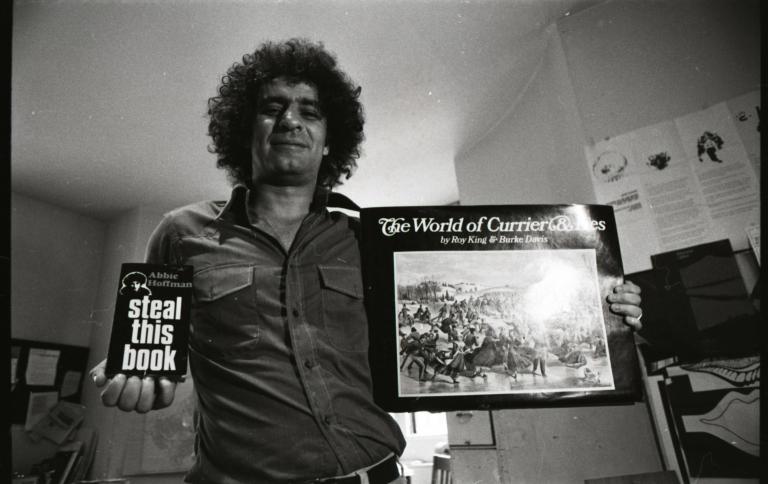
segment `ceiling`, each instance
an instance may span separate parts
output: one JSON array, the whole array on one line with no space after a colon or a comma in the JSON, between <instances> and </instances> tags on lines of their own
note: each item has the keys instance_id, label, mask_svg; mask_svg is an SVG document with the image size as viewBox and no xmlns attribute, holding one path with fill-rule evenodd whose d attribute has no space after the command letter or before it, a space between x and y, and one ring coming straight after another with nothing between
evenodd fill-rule
<instances>
[{"instance_id":1,"label":"ceiling","mask_svg":"<svg viewBox=\"0 0 768 484\"><path fill-rule=\"evenodd\" d=\"M594 4L597 0L415 0L235 1L17 0L13 7L11 176L13 191L103 220L140 205L175 206L203 199L227 197L229 189L224 173L215 168L215 157L207 151L205 107L227 68L262 41L299 36L322 41L338 58L342 66L361 87L366 114L366 139L356 175L340 188L362 206L452 203L459 199L453 163L456 154L474 145L511 110L537 68L549 37L544 29L556 20Z\"/></svg>"}]
</instances>

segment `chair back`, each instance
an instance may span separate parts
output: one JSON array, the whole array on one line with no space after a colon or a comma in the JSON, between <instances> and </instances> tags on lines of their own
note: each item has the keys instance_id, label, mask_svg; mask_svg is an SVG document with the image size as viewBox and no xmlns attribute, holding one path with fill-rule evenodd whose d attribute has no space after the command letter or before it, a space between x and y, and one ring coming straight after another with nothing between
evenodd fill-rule
<instances>
[{"instance_id":1,"label":"chair back","mask_svg":"<svg viewBox=\"0 0 768 484\"><path fill-rule=\"evenodd\" d=\"M453 484L450 456L445 454L433 454L433 460L432 477L431 484Z\"/></svg>"}]
</instances>

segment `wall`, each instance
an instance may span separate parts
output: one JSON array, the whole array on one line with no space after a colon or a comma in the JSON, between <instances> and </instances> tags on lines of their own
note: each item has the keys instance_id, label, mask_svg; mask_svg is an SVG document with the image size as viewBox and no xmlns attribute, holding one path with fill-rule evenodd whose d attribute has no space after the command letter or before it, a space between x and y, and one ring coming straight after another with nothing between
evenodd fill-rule
<instances>
[{"instance_id":1,"label":"wall","mask_svg":"<svg viewBox=\"0 0 768 484\"><path fill-rule=\"evenodd\" d=\"M99 272L104 240L105 223L11 192L11 337L80 346L88 346L91 332L91 310L99 288ZM44 440L37 443L28 438L22 425L12 425L11 430L12 458L13 469L25 472L33 465L54 454L57 446Z\"/></svg>"},{"instance_id":2,"label":"wall","mask_svg":"<svg viewBox=\"0 0 768 484\"><path fill-rule=\"evenodd\" d=\"M594 198L589 175L583 167L583 134L569 79L563 51L554 25L539 33L548 39L536 72L526 91L510 109L509 114L503 119L483 138L471 146L463 148L454 160L461 204L524 203L591 203Z\"/></svg>"},{"instance_id":3,"label":"wall","mask_svg":"<svg viewBox=\"0 0 768 484\"><path fill-rule=\"evenodd\" d=\"M594 198L583 150L588 141L619 134L705 107L759 87L759 18L757 1L678 0L674 1L609 1L565 18L541 33L550 37L537 74L511 111L484 139L462 151L455 160L461 204L508 203L591 203ZM626 406L494 412L496 449L452 451L457 482L525 482L580 483L588 478L656 471L662 469L645 403ZM449 434L459 430L449 417Z\"/></svg>"},{"instance_id":4,"label":"wall","mask_svg":"<svg viewBox=\"0 0 768 484\"><path fill-rule=\"evenodd\" d=\"M11 337L82 346L88 346L90 334L90 312L99 287L99 267L101 258L105 224L101 222L12 192L11 197L11 273L12 288L11 305Z\"/></svg>"}]
</instances>

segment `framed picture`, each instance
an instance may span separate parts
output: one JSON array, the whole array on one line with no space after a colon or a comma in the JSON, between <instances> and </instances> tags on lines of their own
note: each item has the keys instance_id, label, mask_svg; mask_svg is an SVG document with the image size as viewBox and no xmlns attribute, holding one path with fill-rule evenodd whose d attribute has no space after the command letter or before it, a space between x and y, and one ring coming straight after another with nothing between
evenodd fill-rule
<instances>
[{"instance_id":1,"label":"framed picture","mask_svg":"<svg viewBox=\"0 0 768 484\"><path fill-rule=\"evenodd\" d=\"M517 205L509 206L394 207L361 209L362 264L369 323L370 357L376 402L388 411L481 409L639 402L642 393L632 331L609 310L606 296L622 279L622 267L612 207L599 205Z\"/></svg>"}]
</instances>

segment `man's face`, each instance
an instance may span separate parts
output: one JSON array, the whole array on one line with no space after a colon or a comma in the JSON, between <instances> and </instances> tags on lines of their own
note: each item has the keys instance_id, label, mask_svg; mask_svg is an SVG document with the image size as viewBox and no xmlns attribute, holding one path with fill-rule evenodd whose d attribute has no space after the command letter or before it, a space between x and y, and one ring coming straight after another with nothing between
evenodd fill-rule
<instances>
[{"instance_id":1,"label":"man's face","mask_svg":"<svg viewBox=\"0 0 768 484\"><path fill-rule=\"evenodd\" d=\"M261 87L257 103L251 136L252 182L256 184L264 182L279 185L298 185L315 184L326 144L326 118L320 110L317 90L313 85L299 81L292 81L279 77Z\"/></svg>"},{"instance_id":2,"label":"man's face","mask_svg":"<svg viewBox=\"0 0 768 484\"><path fill-rule=\"evenodd\" d=\"M135 281L135 280L130 282L130 285L133 290L133 291L137 292L140 288L141 287L141 283L139 281Z\"/></svg>"}]
</instances>

